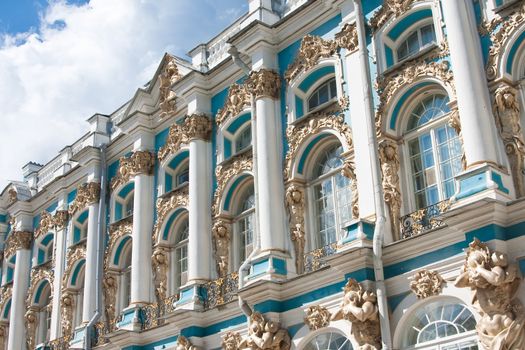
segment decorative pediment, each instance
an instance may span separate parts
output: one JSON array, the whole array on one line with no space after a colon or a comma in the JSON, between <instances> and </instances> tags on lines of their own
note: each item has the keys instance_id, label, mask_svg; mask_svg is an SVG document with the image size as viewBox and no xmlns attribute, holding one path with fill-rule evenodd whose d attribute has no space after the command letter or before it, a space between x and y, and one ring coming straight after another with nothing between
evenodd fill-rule
<instances>
[{"instance_id":1,"label":"decorative pediment","mask_svg":"<svg viewBox=\"0 0 525 350\"><path fill-rule=\"evenodd\" d=\"M285 73L285 79L289 82L296 78L299 74L312 68L318 64L321 59L333 57L336 53L338 47L336 41L326 40L318 36L306 35L303 39L297 56L292 64L290 65Z\"/></svg>"},{"instance_id":2,"label":"decorative pediment","mask_svg":"<svg viewBox=\"0 0 525 350\"><path fill-rule=\"evenodd\" d=\"M418 0L384 0L383 4L379 10L375 12L370 20L370 25L374 32L384 25L389 19L394 18L394 19L399 17L409 10L412 4Z\"/></svg>"},{"instance_id":3,"label":"decorative pediment","mask_svg":"<svg viewBox=\"0 0 525 350\"><path fill-rule=\"evenodd\" d=\"M165 220L170 212L171 211L179 207L188 207L189 203L189 194L187 186L174 191L170 192L158 199L156 204L157 218L153 230L153 242L157 243L160 236L160 231Z\"/></svg>"},{"instance_id":4,"label":"decorative pediment","mask_svg":"<svg viewBox=\"0 0 525 350\"><path fill-rule=\"evenodd\" d=\"M151 152L147 151L134 151L130 157L124 157L120 158L120 162L117 174L111 181L111 189L114 190L118 187L130 181L132 177L141 174L152 175L153 173L155 162L155 154Z\"/></svg>"},{"instance_id":5,"label":"decorative pediment","mask_svg":"<svg viewBox=\"0 0 525 350\"><path fill-rule=\"evenodd\" d=\"M216 124L219 126L230 116L235 116L239 114L246 108L250 106L250 94L247 90L246 85L242 84L237 84L235 83L230 86L224 107L217 112L215 119Z\"/></svg>"},{"instance_id":6,"label":"decorative pediment","mask_svg":"<svg viewBox=\"0 0 525 350\"><path fill-rule=\"evenodd\" d=\"M217 187L215 191L214 198L214 203L212 207L212 211L213 215L218 215L220 211L220 202L225 190L227 185L232 178L240 174L245 171L252 171L253 167L253 160L251 152L250 154L243 154L230 160L227 164L217 166L215 172L217 180Z\"/></svg>"},{"instance_id":7,"label":"decorative pediment","mask_svg":"<svg viewBox=\"0 0 525 350\"><path fill-rule=\"evenodd\" d=\"M209 140L211 135L212 127L212 123L208 116L201 114L194 114L186 117L182 123L176 123L171 126L169 130L168 137L164 146L161 147L158 153L159 162L162 162L167 159L169 155L173 154L179 151L182 145L189 144L190 141L194 139Z\"/></svg>"},{"instance_id":8,"label":"decorative pediment","mask_svg":"<svg viewBox=\"0 0 525 350\"><path fill-rule=\"evenodd\" d=\"M88 182L80 185L77 189L77 194L75 199L69 209L69 213L71 217L85 208L89 205L98 202L100 198L100 184L96 182Z\"/></svg>"}]
</instances>

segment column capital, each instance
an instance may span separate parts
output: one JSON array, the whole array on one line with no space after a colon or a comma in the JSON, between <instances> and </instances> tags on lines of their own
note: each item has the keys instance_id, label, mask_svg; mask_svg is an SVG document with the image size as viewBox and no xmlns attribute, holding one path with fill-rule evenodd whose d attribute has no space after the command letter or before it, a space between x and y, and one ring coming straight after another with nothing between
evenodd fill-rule
<instances>
[{"instance_id":1,"label":"column capital","mask_svg":"<svg viewBox=\"0 0 525 350\"><path fill-rule=\"evenodd\" d=\"M97 182L88 182L80 185L77 189L77 193L76 197L71 206L69 210L69 215L73 216L76 213L81 210L90 205L98 202L100 198L100 184Z\"/></svg>"},{"instance_id":2,"label":"column capital","mask_svg":"<svg viewBox=\"0 0 525 350\"><path fill-rule=\"evenodd\" d=\"M186 130L189 141L196 140L196 139L201 140L207 141L210 139L212 128L212 124L210 119L207 115L203 114L193 114L186 117L185 122Z\"/></svg>"},{"instance_id":3,"label":"column capital","mask_svg":"<svg viewBox=\"0 0 525 350\"><path fill-rule=\"evenodd\" d=\"M14 231L7 239L5 246L6 246L5 251L5 257L9 257L13 254L18 250L24 249L29 250L33 237L33 233L26 231Z\"/></svg>"},{"instance_id":4,"label":"column capital","mask_svg":"<svg viewBox=\"0 0 525 350\"><path fill-rule=\"evenodd\" d=\"M69 218L69 212L66 210L58 210L55 214L53 218L54 223L56 230L60 230L64 229L67 225Z\"/></svg>"},{"instance_id":5,"label":"column capital","mask_svg":"<svg viewBox=\"0 0 525 350\"><path fill-rule=\"evenodd\" d=\"M256 99L266 97L274 99L278 99L281 86L281 82L279 74L275 71L263 68L257 71L252 71L249 77L246 81L247 88L250 93L254 95Z\"/></svg>"},{"instance_id":6,"label":"column capital","mask_svg":"<svg viewBox=\"0 0 525 350\"><path fill-rule=\"evenodd\" d=\"M155 154L149 151L134 151L130 157L124 157L120 158L120 165L118 170L117 175L111 182L111 189L113 190L119 186L129 181L132 177L143 174L144 175L153 175L155 160Z\"/></svg>"}]
</instances>

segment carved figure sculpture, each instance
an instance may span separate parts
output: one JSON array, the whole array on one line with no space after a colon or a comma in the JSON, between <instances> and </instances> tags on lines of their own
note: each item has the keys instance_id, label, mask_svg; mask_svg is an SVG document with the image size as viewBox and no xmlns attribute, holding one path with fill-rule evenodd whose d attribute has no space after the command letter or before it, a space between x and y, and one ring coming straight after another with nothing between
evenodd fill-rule
<instances>
[{"instance_id":1,"label":"carved figure sculpture","mask_svg":"<svg viewBox=\"0 0 525 350\"><path fill-rule=\"evenodd\" d=\"M508 156L517 196L521 197L525 195L524 173L525 143L520 124L520 110L519 103L517 99L517 91L512 86L504 85L497 89L495 93L494 114L496 119L496 123L505 147L505 151Z\"/></svg>"},{"instance_id":2,"label":"carved figure sculpture","mask_svg":"<svg viewBox=\"0 0 525 350\"><path fill-rule=\"evenodd\" d=\"M163 72L159 77L160 82L159 89L159 100L159 106L161 110L160 118L165 118L171 116L175 111L176 107L175 103L176 95L171 89L172 84L180 77L177 66L172 56L167 63Z\"/></svg>"},{"instance_id":3,"label":"carved figure sculpture","mask_svg":"<svg viewBox=\"0 0 525 350\"><path fill-rule=\"evenodd\" d=\"M227 332L223 338L222 343L222 349L227 350L238 350L241 342L242 342L242 339L238 332Z\"/></svg>"},{"instance_id":4,"label":"carved figure sculpture","mask_svg":"<svg viewBox=\"0 0 525 350\"><path fill-rule=\"evenodd\" d=\"M26 312L25 316L26 330L26 343L27 349L33 349L35 348L37 321L37 315L35 311L31 309Z\"/></svg>"},{"instance_id":5,"label":"carved figure sculpture","mask_svg":"<svg viewBox=\"0 0 525 350\"><path fill-rule=\"evenodd\" d=\"M152 260L153 274L156 294L157 300L159 303L166 298L167 286L168 257L165 251L161 248L156 248L152 256Z\"/></svg>"},{"instance_id":6,"label":"carved figure sculpture","mask_svg":"<svg viewBox=\"0 0 525 350\"><path fill-rule=\"evenodd\" d=\"M214 225L212 229L212 233L215 245L215 251L217 267L217 270L219 277L224 277L228 274L229 256L229 245L230 239L229 230L227 225L223 220L218 220Z\"/></svg>"},{"instance_id":7,"label":"carved figure sculpture","mask_svg":"<svg viewBox=\"0 0 525 350\"><path fill-rule=\"evenodd\" d=\"M117 286L117 282L115 277L111 275L106 275L103 281L103 287L105 306L105 311L106 321L109 329L113 329L115 324L116 316L116 300Z\"/></svg>"},{"instance_id":8,"label":"carved figure sculpture","mask_svg":"<svg viewBox=\"0 0 525 350\"><path fill-rule=\"evenodd\" d=\"M358 203L359 199L359 195L357 185L357 178L355 172L355 167L354 160L347 158L344 162L341 172L341 175L345 176L351 180L352 200L352 218L357 219L359 218L359 205Z\"/></svg>"},{"instance_id":9,"label":"carved figure sculpture","mask_svg":"<svg viewBox=\"0 0 525 350\"><path fill-rule=\"evenodd\" d=\"M72 333L73 311L73 296L69 293L65 293L61 299L61 313L62 333L64 337L70 337Z\"/></svg>"},{"instance_id":10,"label":"carved figure sculpture","mask_svg":"<svg viewBox=\"0 0 525 350\"><path fill-rule=\"evenodd\" d=\"M476 326L478 337L484 349L491 350L512 350L525 349L525 311L521 303L515 296L521 282L516 264L509 264L506 254L496 251L491 251L486 244L481 243L477 238L470 245L466 252L466 259L461 273L454 283L458 287L469 287L473 292L473 304L479 311L481 319Z\"/></svg>"},{"instance_id":11,"label":"carved figure sculpture","mask_svg":"<svg viewBox=\"0 0 525 350\"><path fill-rule=\"evenodd\" d=\"M350 279L344 287L344 294L343 301L339 310L332 316L331 320L339 320L344 319L352 322L352 333L360 346L359 349L365 350L373 350L381 348L381 341L379 320L378 315L377 298L374 292L364 290L363 286L354 279Z\"/></svg>"},{"instance_id":12,"label":"carved figure sculpture","mask_svg":"<svg viewBox=\"0 0 525 350\"><path fill-rule=\"evenodd\" d=\"M400 163L396 144L393 141L385 139L379 143L379 154L381 165L382 175L383 195L385 201L389 207L389 210L394 236L399 239L400 237L400 213L402 200L401 199L399 172Z\"/></svg>"},{"instance_id":13,"label":"carved figure sculpture","mask_svg":"<svg viewBox=\"0 0 525 350\"><path fill-rule=\"evenodd\" d=\"M297 273L302 273L304 269L304 254L305 242L304 219L304 212L305 204L304 191L296 185L293 184L287 188L286 195L286 202L290 216L290 229L291 239L294 245L295 255L296 256L295 260Z\"/></svg>"},{"instance_id":14,"label":"carved figure sculpture","mask_svg":"<svg viewBox=\"0 0 525 350\"><path fill-rule=\"evenodd\" d=\"M196 350L199 349L191 344L191 343L187 338L182 335L180 335L177 339L175 350Z\"/></svg>"},{"instance_id":15,"label":"carved figure sculpture","mask_svg":"<svg viewBox=\"0 0 525 350\"><path fill-rule=\"evenodd\" d=\"M440 294L441 292L444 281L443 279L437 271L421 270L416 273L413 280L411 281L410 286L411 289L417 297L423 299L431 296Z\"/></svg>"},{"instance_id":16,"label":"carved figure sculpture","mask_svg":"<svg viewBox=\"0 0 525 350\"><path fill-rule=\"evenodd\" d=\"M308 326L311 331L317 330L328 326L330 322L331 314L326 308L318 305L314 305L307 308L305 312L306 316L304 319L305 324Z\"/></svg>"},{"instance_id":17,"label":"carved figure sculpture","mask_svg":"<svg viewBox=\"0 0 525 350\"><path fill-rule=\"evenodd\" d=\"M279 323L272 321L266 321L261 313L257 312L253 312L250 316L250 319L248 333L248 337L242 340L239 345L239 349L262 350L289 350L291 345L291 340L289 334L285 329L281 329Z\"/></svg>"}]
</instances>

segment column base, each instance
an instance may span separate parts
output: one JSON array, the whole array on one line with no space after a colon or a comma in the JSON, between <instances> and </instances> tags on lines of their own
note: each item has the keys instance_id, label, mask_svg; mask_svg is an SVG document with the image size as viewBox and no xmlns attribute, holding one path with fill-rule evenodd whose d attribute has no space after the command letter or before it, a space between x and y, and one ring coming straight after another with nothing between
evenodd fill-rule
<instances>
[{"instance_id":1,"label":"column base","mask_svg":"<svg viewBox=\"0 0 525 350\"><path fill-rule=\"evenodd\" d=\"M339 240L337 244L337 250L342 251L356 247L369 246L373 239L375 224L366 220L360 220L353 223L346 227L347 232L345 237Z\"/></svg>"},{"instance_id":2,"label":"column base","mask_svg":"<svg viewBox=\"0 0 525 350\"><path fill-rule=\"evenodd\" d=\"M291 256L280 251L267 250L260 253L252 259L250 272L245 278L245 284L248 285L260 280L266 280L276 282L282 282L296 275L295 271L289 271L287 266L294 266Z\"/></svg>"},{"instance_id":3,"label":"column base","mask_svg":"<svg viewBox=\"0 0 525 350\"><path fill-rule=\"evenodd\" d=\"M75 328L72 339L69 343L70 347L70 349L84 349L86 333L86 325L83 324Z\"/></svg>"},{"instance_id":4,"label":"column base","mask_svg":"<svg viewBox=\"0 0 525 350\"><path fill-rule=\"evenodd\" d=\"M180 297L176 304L176 310L202 310L204 307L204 301L206 297L206 293L201 282L193 281L180 288Z\"/></svg>"},{"instance_id":5,"label":"column base","mask_svg":"<svg viewBox=\"0 0 525 350\"><path fill-rule=\"evenodd\" d=\"M121 330L125 330L129 331L138 332L142 330L143 323L142 310L140 305L133 305L128 307L122 311L120 317L120 321L118 321L116 325L117 329Z\"/></svg>"},{"instance_id":6,"label":"column base","mask_svg":"<svg viewBox=\"0 0 525 350\"><path fill-rule=\"evenodd\" d=\"M513 184L510 175L505 173L501 170L489 164L485 164L477 168L467 170L457 176L456 175L457 192L451 199L452 202L460 201L464 203L468 203L473 202L481 198L490 198L503 201L507 201L512 199L514 195L512 188Z\"/></svg>"}]
</instances>

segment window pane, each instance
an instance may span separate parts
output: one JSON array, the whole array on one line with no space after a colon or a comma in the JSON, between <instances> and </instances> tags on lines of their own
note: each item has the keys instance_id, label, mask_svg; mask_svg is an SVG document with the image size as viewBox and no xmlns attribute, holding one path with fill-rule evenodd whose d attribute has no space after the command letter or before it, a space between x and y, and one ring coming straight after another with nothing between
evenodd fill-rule
<instances>
[{"instance_id":1,"label":"window pane","mask_svg":"<svg viewBox=\"0 0 525 350\"><path fill-rule=\"evenodd\" d=\"M424 46L428 44L436 41L434 26L431 24L421 28L421 33L422 45Z\"/></svg>"},{"instance_id":2,"label":"window pane","mask_svg":"<svg viewBox=\"0 0 525 350\"><path fill-rule=\"evenodd\" d=\"M319 104L321 104L326 103L329 99L329 92L328 87L327 85L323 85L319 90Z\"/></svg>"},{"instance_id":3,"label":"window pane","mask_svg":"<svg viewBox=\"0 0 525 350\"><path fill-rule=\"evenodd\" d=\"M411 55L419 51L419 44L417 31L413 33L407 38L408 52L408 54Z\"/></svg>"},{"instance_id":4,"label":"window pane","mask_svg":"<svg viewBox=\"0 0 525 350\"><path fill-rule=\"evenodd\" d=\"M337 97L337 90L336 83L335 79L334 79L330 81L330 98L334 98Z\"/></svg>"},{"instance_id":5,"label":"window pane","mask_svg":"<svg viewBox=\"0 0 525 350\"><path fill-rule=\"evenodd\" d=\"M398 61L400 61L407 57L408 55L408 46L406 42L403 42L399 47L397 51Z\"/></svg>"},{"instance_id":6,"label":"window pane","mask_svg":"<svg viewBox=\"0 0 525 350\"><path fill-rule=\"evenodd\" d=\"M325 103L334 98L336 98L337 94L336 83L335 78L331 78L331 79L327 81L318 87L310 96L308 100L308 109L311 110Z\"/></svg>"}]
</instances>

